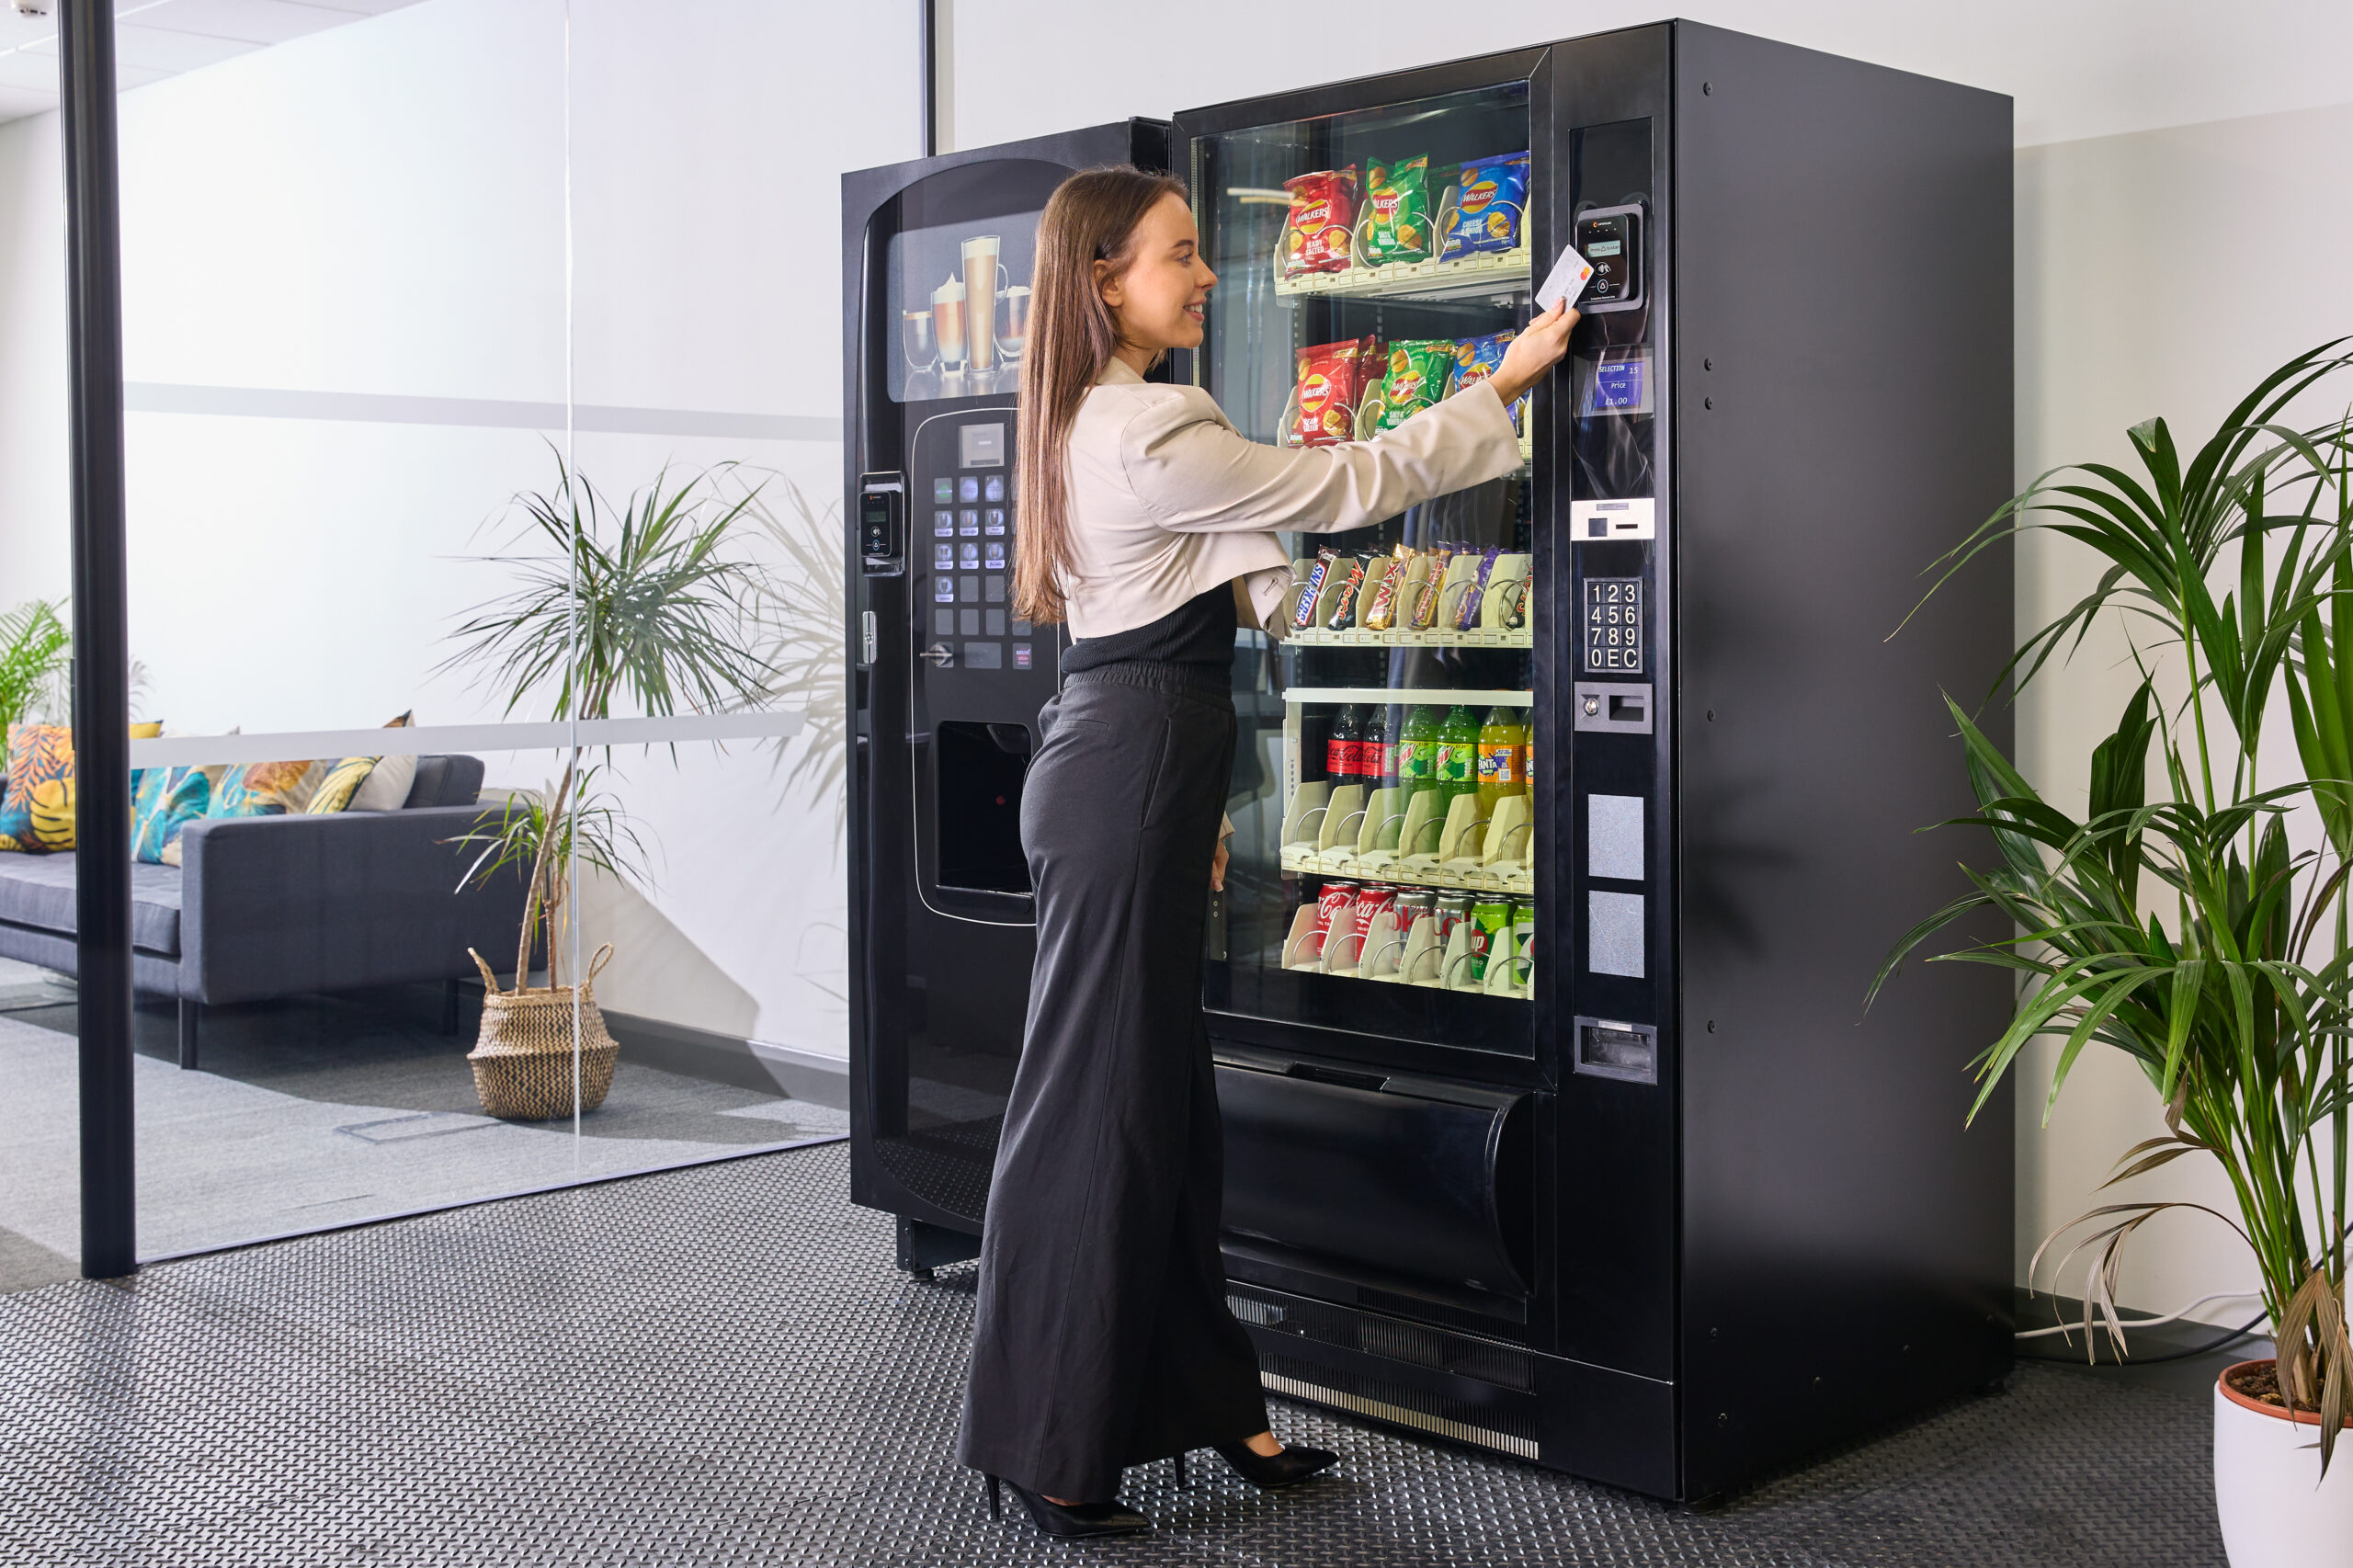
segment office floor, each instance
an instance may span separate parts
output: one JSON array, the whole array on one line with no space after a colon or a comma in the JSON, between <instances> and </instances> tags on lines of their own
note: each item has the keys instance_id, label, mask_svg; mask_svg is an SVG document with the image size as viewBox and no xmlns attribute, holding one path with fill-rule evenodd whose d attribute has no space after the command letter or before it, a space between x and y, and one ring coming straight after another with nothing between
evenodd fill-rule
<instances>
[{"instance_id":1,"label":"office floor","mask_svg":"<svg viewBox=\"0 0 2353 1568\"><path fill-rule=\"evenodd\" d=\"M926 1286L895 1273L888 1219L847 1203L848 1151L835 1143L518 1199L156 1267L123 1284L68 1283L0 1298L0 1562L33 1564L909 1564L1121 1563L1415 1564L2124 1565L2221 1564L2209 1471L2210 1406L2196 1393L2048 1365L2020 1366L2003 1393L1961 1403L1699 1514L1463 1449L1425 1445L1277 1401L1277 1430L1342 1452L1338 1473L1286 1494L1258 1494L1203 1454L1183 1492L1163 1464L1131 1473L1125 1495L1161 1524L1150 1539L1092 1551L1050 1548L1017 1519L994 1524L951 1452L972 1302L951 1272Z\"/></svg>"},{"instance_id":2,"label":"office floor","mask_svg":"<svg viewBox=\"0 0 2353 1568\"><path fill-rule=\"evenodd\" d=\"M846 1112L782 1095L661 1071L624 1051L610 1096L573 1137L572 1122L504 1123L482 1114L466 1060L473 1031L443 1032L435 993L412 997L317 997L210 1011L205 1024L200 1071L177 1069L176 1013L168 1006L139 1009L134 1069L141 1256L162 1256L812 1139L846 1133ZM75 998L70 984L28 970L0 974L0 1293L75 1277L79 1231Z\"/></svg>"}]
</instances>

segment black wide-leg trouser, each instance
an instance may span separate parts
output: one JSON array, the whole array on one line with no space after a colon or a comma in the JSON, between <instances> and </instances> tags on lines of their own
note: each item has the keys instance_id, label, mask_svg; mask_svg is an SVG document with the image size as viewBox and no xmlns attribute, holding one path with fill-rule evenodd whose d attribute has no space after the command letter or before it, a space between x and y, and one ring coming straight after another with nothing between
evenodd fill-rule
<instances>
[{"instance_id":1,"label":"black wide-leg trouser","mask_svg":"<svg viewBox=\"0 0 2353 1568\"><path fill-rule=\"evenodd\" d=\"M1132 662L1074 674L1040 716L1045 740L1025 780L1021 829L1037 896L1038 946L1024 1047L1013 1085L985 1214L972 1350L960 1448L962 1462L1047 1495L1088 1502L1113 1498L1123 1468L1267 1429L1254 1346L1227 1307L1217 1234L1222 1200L1222 1132L1200 994L1208 880L1233 767L1235 725L1229 687L1186 666Z\"/></svg>"}]
</instances>

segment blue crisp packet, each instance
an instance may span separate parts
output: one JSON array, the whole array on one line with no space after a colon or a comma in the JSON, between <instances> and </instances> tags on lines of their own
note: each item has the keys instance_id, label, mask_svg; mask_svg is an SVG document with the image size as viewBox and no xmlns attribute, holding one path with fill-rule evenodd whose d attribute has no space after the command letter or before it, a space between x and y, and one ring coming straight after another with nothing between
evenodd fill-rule
<instances>
[{"instance_id":1,"label":"blue crisp packet","mask_svg":"<svg viewBox=\"0 0 2353 1568\"><path fill-rule=\"evenodd\" d=\"M1517 335L1509 328L1496 333L1456 340L1456 367L1450 378L1447 395L1450 396L1490 377L1500 368L1506 346ZM1525 433L1526 393L1507 408L1517 432Z\"/></svg>"},{"instance_id":2,"label":"blue crisp packet","mask_svg":"<svg viewBox=\"0 0 2353 1568\"><path fill-rule=\"evenodd\" d=\"M1472 254L1508 251L1519 246L1529 169L1528 152L1465 162L1461 167L1456 204L1445 212L1440 237L1440 259L1450 259Z\"/></svg>"}]
</instances>

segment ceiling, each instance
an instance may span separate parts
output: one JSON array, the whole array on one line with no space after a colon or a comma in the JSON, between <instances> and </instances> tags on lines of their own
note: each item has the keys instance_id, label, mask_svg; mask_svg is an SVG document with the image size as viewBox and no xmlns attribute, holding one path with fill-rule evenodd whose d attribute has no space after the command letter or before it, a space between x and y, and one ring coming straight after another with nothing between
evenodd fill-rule
<instances>
[{"instance_id":1,"label":"ceiling","mask_svg":"<svg viewBox=\"0 0 2353 1568\"><path fill-rule=\"evenodd\" d=\"M126 90L278 43L415 4L417 0L116 0L118 85ZM0 121L54 109L58 104L56 18L20 17L9 0L0 0ZM53 7L78 0L51 0Z\"/></svg>"}]
</instances>

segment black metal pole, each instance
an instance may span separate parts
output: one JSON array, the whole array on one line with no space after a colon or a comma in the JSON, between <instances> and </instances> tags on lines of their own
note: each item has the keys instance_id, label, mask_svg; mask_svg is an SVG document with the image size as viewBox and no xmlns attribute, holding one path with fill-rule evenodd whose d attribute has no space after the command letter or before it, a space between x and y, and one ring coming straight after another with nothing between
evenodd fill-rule
<instances>
[{"instance_id":1,"label":"black metal pole","mask_svg":"<svg viewBox=\"0 0 2353 1568\"><path fill-rule=\"evenodd\" d=\"M938 0L918 0L921 12L920 46L922 157L935 157L938 151Z\"/></svg>"},{"instance_id":2,"label":"black metal pole","mask_svg":"<svg viewBox=\"0 0 2353 1568\"><path fill-rule=\"evenodd\" d=\"M64 0L58 8L69 284L73 671L72 722L74 739L82 1258L85 1278L114 1278L136 1269L133 1112L125 489L114 16L109 0Z\"/></svg>"}]
</instances>

